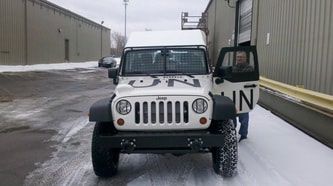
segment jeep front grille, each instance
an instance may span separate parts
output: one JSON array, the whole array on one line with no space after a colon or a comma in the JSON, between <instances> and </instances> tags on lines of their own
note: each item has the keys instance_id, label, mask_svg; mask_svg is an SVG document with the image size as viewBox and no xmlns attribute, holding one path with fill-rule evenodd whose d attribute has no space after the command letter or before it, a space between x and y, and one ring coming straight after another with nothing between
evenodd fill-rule
<instances>
[{"instance_id":1,"label":"jeep front grille","mask_svg":"<svg viewBox=\"0 0 333 186\"><path fill-rule=\"evenodd\" d=\"M169 124L174 123L178 124L183 122L184 123L188 123L189 121L189 112L188 103L187 101L183 102L182 103L178 101L174 102L168 101L160 101L156 102L154 101L149 103L147 102L136 102L135 105L135 123L138 124L142 123L145 124L151 123L154 124L158 123L160 124L164 124L168 123Z\"/></svg>"}]
</instances>

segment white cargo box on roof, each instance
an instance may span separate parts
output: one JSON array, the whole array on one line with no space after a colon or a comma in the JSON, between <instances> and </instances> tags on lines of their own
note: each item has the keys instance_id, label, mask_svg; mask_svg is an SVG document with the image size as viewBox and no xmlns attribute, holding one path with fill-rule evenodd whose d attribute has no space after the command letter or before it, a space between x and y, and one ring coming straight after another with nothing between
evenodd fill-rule
<instances>
[{"instance_id":1,"label":"white cargo box on roof","mask_svg":"<svg viewBox=\"0 0 333 186\"><path fill-rule=\"evenodd\" d=\"M137 32L133 32L130 36L125 48L137 47L158 46L194 46L206 46L206 38L204 33L200 30L184 30L182 31L153 31Z\"/></svg>"}]
</instances>

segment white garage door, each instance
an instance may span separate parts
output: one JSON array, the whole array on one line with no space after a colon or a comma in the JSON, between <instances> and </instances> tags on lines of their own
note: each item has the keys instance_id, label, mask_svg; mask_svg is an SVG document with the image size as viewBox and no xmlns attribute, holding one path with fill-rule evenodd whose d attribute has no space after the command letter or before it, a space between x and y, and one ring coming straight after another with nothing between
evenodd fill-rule
<instances>
[{"instance_id":1,"label":"white garage door","mask_svg":"<svg viewBox=\"0 0 333 186\"><path fill-rule=\"evenodd\" d=\"M239 28L239 38L238 43L242 43L250 41L251 35L252 17L252 0L241 0L240 3L240 9Z\"/></svg>"}]
</instances>

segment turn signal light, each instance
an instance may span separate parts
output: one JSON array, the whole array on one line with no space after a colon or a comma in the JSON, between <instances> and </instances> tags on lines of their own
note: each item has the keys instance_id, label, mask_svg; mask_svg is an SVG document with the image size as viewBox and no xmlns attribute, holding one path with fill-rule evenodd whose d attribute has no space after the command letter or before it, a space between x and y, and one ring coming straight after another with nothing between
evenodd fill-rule
<instances>
[{"instance_id":1,"label":"turn signal light","mask_svg":"<svg viewBox=\"0 0 333 186\"><path fill-rule=\"evenodd\" d=\"M123 126L125 122L124 121L124 120L120 118L120 119L117 120L117 124L120 126Z\"/></svg>"},{"instance_id":2,"label":"turn signal light","mask_svg":"<svg viewBox=\"0 0 333 186\"><path fill-rule=\"evenodd\" d=\"M205 125L207 123L207 119L205 117L201 117L203 118L200 118L200 124Z\"/></svg>"}]
</instances>

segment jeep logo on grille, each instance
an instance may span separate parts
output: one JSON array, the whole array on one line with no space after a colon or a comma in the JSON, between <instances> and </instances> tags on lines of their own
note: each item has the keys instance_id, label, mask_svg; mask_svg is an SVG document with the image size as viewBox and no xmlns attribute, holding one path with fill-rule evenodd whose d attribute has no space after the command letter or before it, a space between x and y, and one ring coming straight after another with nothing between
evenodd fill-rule
<instances>
[{"instance_id":1,"label":"jeep logo on grille","mask_svg":"<svg viewBox=\"0 0 333 186\"><path fill-rule=\"evenodd\" d=\"M159 96L155 99L158 100L165 100L163 101L167 100L167 97Z\"/></svg>"}]
</instances>

